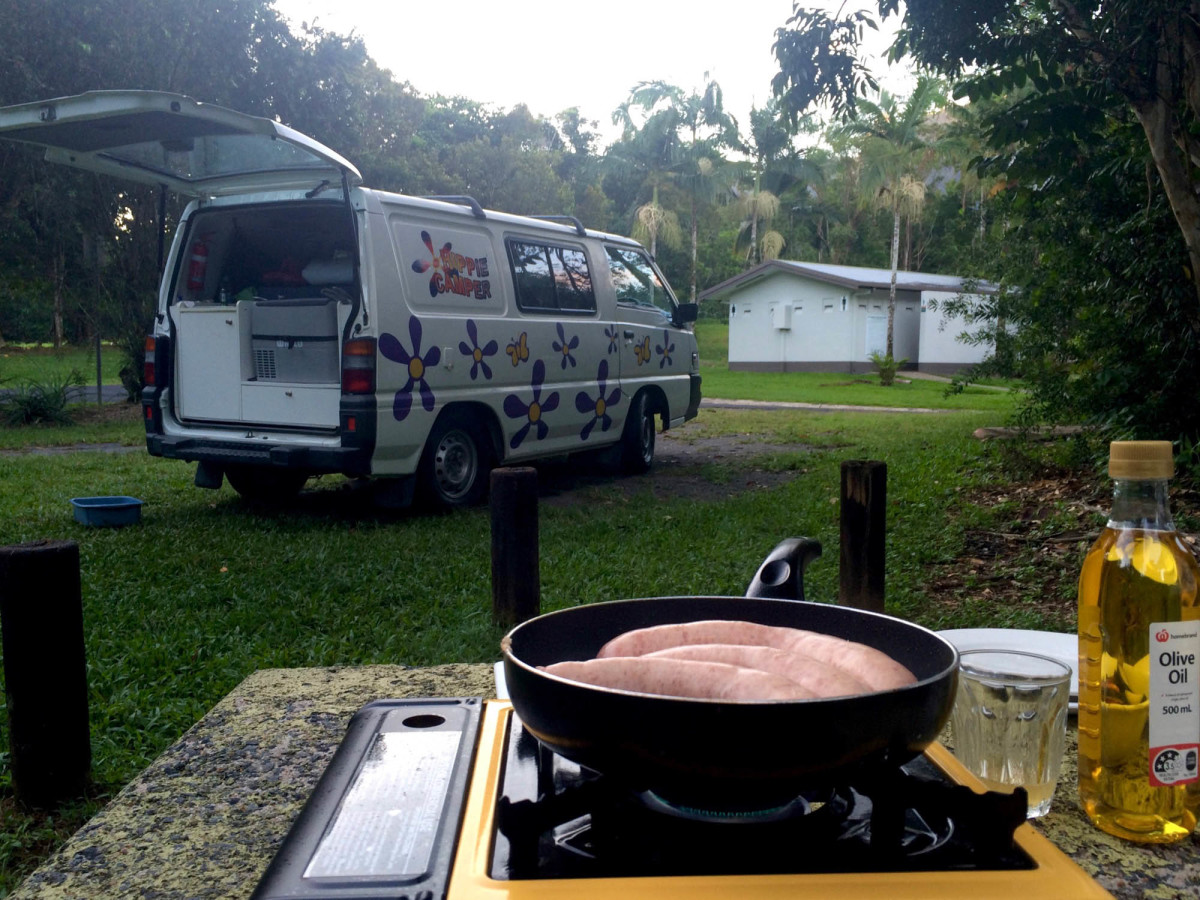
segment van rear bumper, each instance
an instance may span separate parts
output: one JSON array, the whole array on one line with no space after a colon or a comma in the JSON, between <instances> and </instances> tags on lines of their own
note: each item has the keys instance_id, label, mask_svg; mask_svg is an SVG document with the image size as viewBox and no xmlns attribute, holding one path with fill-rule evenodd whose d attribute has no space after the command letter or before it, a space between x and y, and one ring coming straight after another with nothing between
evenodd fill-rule
<instances>
[{"instance_id":1,"label":"van rear bumper","mask_svg":"<svg viewBox=\"0 0 1200 900\"><path fill-rule=\"evenodd\" d=\"M150 434L147 438L147 451L153 456L190 461L207 461L222 465L248 465L271 466L301 470L314 474L339 473L356 476L370 475L371 448L334 448L295 446L248 447L243 444L188 437L178 437Z\"/></svg>"}]
</instances>

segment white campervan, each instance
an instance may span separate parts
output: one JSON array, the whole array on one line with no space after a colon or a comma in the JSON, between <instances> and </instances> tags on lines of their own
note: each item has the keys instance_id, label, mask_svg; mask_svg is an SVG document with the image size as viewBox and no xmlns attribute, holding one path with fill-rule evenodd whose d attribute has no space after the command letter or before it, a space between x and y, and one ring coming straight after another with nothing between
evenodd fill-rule
<instances>
[{"instance_id":1,"label":"white campervan","mask_svg":"<svg viewBox=\"0 0 1200 900\"><path fill-rule=\"evenodd\" d=\"M0 137L44 145L51 160L156 185L195 198L187 207L165 262L153 332L147 341L144 411L148 449L152 455L198 462L196 484L219 488L223 476L243 495L265 498L295 493L310 475L329 473L388 478L403 501L417 488L445 506L475 503L485 495L490 467L612 446L627 471L645 470L653 462L656 415L665 430L696 415L700 398L694 305L678 303L646 250L630 239L588 230L568 216L522 217L485 210L469 197L419 198L366 189L353 164L284 125L170 94L113 90L0 109Z\"/></svg>"}]
</instances>

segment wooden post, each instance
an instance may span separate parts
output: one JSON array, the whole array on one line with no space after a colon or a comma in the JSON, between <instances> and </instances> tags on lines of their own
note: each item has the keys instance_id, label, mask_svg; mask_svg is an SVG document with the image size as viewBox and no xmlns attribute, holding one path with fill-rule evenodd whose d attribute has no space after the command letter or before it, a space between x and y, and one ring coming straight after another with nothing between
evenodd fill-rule
<instances>
[{"instance_id":1,"label":"wooden post","mask_svg":"<svg viewBox=\"0 0 1200 900\"><path fill-rule=\"evenodd\" d=\"M95 336L96 370L96 400L97 404L102 404L103 400L102 354L102 343L98 325Z\"/></svg>"},{"instance_id":2,"label":"wooden post","mask_svg":"<svg viewBox=\"0 0 1200 900\"><path fill-rule=\"evenodd\" d=\"M89 777L91 759L86 666L82 610L79 548L75 542L46 540L0 548L0 629L2 637L7 708L9 721L12 780L17 797L31 806L48 807L83 794Z\"/></svg>"},{"instance_id":3,"label":"wooden post","mask_svg":"<svg viewBox=\"0 0 1200 900\"><path fill-rule=\"evenodd\" d=\"M848 460L841 464L840 533L840 561L839 604L877 612L884 611L887 466L884 462L867 460Z\"/></svg>"},{"instance_id":4,"label":"wooden post","mask_svg":"<svg viewBox=\"0 0 1200 900\"><path fill-rule=\"evenodd\" d=\"M529 467L496 468L491 474L490 490L493 617L495 624L510 627L540 614L540 583L537 470Z\"/></svg>"}]
</instances>

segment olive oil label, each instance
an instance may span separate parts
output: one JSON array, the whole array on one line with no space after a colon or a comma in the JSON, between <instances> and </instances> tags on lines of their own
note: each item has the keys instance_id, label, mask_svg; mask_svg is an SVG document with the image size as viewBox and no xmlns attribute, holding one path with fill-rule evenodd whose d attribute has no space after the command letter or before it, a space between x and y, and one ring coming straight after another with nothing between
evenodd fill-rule
<instances>
[{"instance_id":1,"label":"olive oil label","mask_svg":"<svg viewBox=\"0 0 1200 900\"><path fill-rule=\"evenodd\" d=\"M1149 625L1149 784L1158 787L1174 786L1200 780L1200 622L1179 622L1153 623Z\"/></svg>"}]
</instances>

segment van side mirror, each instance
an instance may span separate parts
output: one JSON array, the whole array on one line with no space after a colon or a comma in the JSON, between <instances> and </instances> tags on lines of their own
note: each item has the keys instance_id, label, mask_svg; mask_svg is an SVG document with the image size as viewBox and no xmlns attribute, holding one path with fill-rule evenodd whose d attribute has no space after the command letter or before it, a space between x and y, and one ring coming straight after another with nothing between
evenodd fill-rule
<instances>
[{"instance_id":1,"label":"van side mirror","mask_svg":"<svg viewBox=\"0 0 1200 900\"><path fill-rule=\"evenodd\" d=\"M698 316L698 304L694 303L682 303L675 306L674 324L680 326L697 321Z\"/></svg>"}]
</instances>

